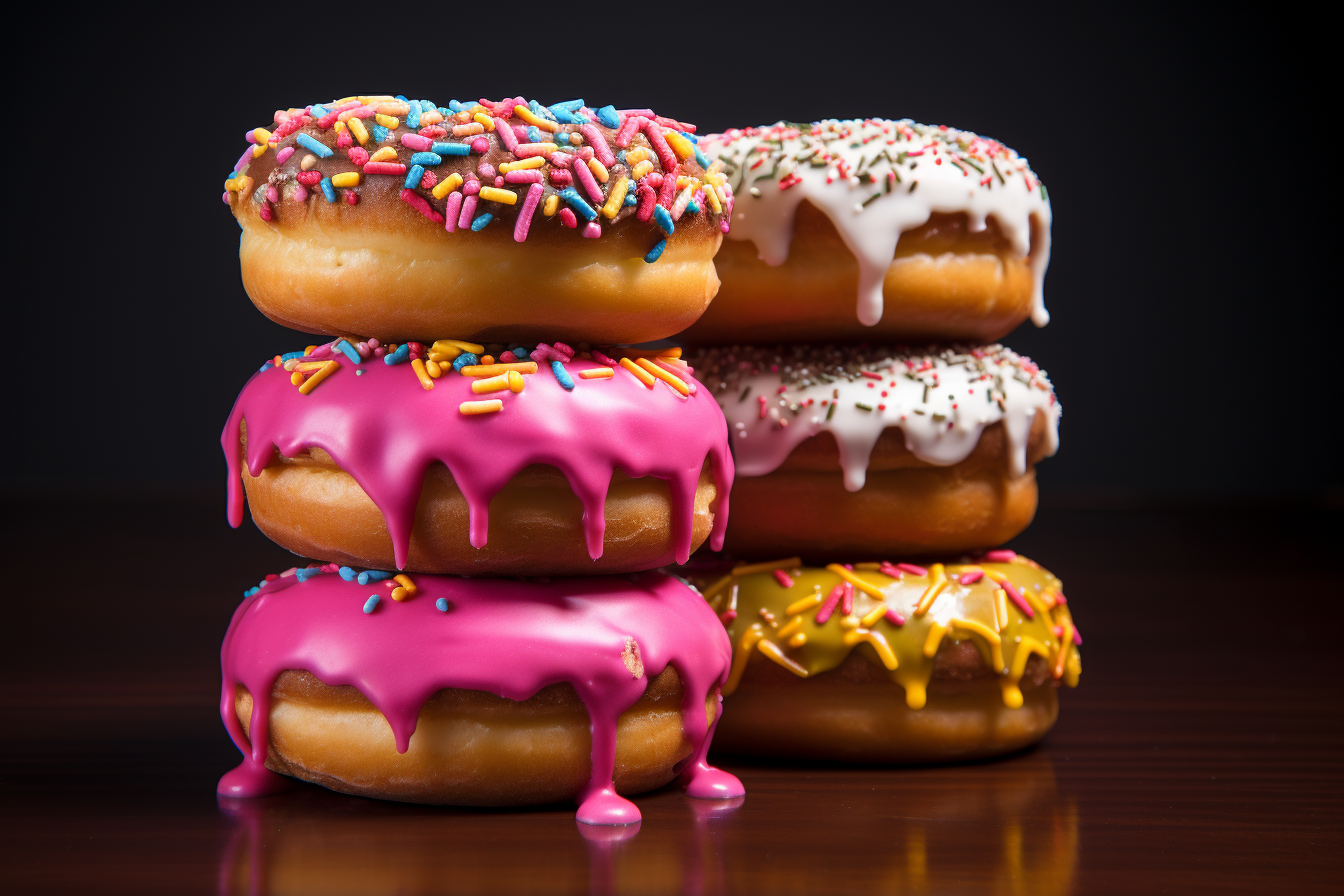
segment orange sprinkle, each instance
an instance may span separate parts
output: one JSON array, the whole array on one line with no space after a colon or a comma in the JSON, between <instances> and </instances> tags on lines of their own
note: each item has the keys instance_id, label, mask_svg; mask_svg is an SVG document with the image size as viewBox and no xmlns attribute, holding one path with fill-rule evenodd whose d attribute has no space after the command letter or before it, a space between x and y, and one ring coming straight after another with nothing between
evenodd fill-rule
<instances>
[{"instance_id":1,"label":"orange sprinkle","mask_svg":"<svg viewBox=\"0 0 1344 896\"><path fill-rule=\"evenodd\" d=\"M646 358L641 357L637 359L636 363L647 372L664 381L682 396L688 396L689 388L685 381L671 372L665 370Z\"/></svg>"},{"instance_id":2,"label":"orange sprinkle","mask_svg":"<svg viewBox=\"0 0 1344 896\"><path fill-rule=\"evenodd\" d=\"M326 362L323 366L312 374L299 388L300 394L308 394L319 384L326 378L340 368L340 364L333 360Z\"/></svg>"},{"instance_id":3,"label":"orange sprinkle","mask_svg":"<svg viewBox=\"0 0 1344 896\"><path fill-rule=\"evenodd\" d=\"M608 367L599 367L578 372L581 378L588 379L611 378L614 374L613 369Z\"/></svg>"},{"instance_id":4,"label":"orange sprinkle","mask_svg":"<svg viewBox=\"0 0 1344 896\"><path fill-rule=\"evenodd\" d=\"M393 577L393 580L406 589L408 594L414 595L419 590L412 580L406 574L399 574Z\"/></svg>"},{"instance_id":5,"label":"orange sprinkle","mask_svg":"<svg viewBox=\"0 0 1344 896\"><path fill-rule=\"evenodd\" d=\"M486 378L480 378L473 381L471 387L473 393L479 394L503 391L511 388L508 373L512 373L516 376L521 376L513 371L501 374Z\"/></svg>"},{"instance_id":6,"label":"orange sprinkle","mask_svg":"<svg viewBox=\"0 0 1344 896\"><path fill-rule=\"evenodd\" d=\"M478 415L492 413L501 411L503 407L503 402L499 399L491 399L487 400L462 402L459 407L460 412L465 415Z\"/></svg>"},{"instance_id":7,"label":"orange sprinkle","mask_svg":"<svg viewBox=\"0 0 1344 896\"><path fill-rule=\"evenodd\" d=\"M469 365L462 367L460 372L465 376L474 377L488 377L506 373L511 370L516 371L521 374L533 374L537 372L537 364L534 360L524 362L498 363L487 365Z\"/></svg>"},{"instance_id":8,"label":"orange sprinkle","mask_svg":"<svg viewBox=\"0 0 1344 896\"><path fill-rule=\"evenodd\" d=\"M411 362L412 366L424 389L429 390L434 388L434 382L427 372L424 362L421 359L417 358Z\"/></svg>"},{"instance_id":9,"label":"orange sprinkle","mask_svg":"<svg viewBox=\"0 0 1344 896\"><path fill-rule=\"evenodd\" d=\"M657 381L655 377L626 357L622 357L619 362L621 366L633 374L645 384L648 388L652 389Z\"/></svg>"}]
</instances>

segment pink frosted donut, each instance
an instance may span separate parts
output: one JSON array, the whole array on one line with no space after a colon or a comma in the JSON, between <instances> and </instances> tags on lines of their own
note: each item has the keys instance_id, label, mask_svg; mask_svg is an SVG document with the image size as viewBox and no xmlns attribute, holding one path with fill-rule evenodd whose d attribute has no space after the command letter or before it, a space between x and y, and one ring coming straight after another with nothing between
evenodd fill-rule
<instances>
[{"instance_id":1,"label":"pink frosted donut","mask_svg":"<svg viewBox=\"0 0 1344 896\"><path fill-rule=\"evenodd\" d=\"M233 617L222 646L221 716L245 761L219 781L223 796L257 796L283 785L275 771L352 794L408 801L470 805L513 805L578 799L580 822L622 825L640 820L637 807L619 795L656 788L679 776L691 797L728 798L743 795L739 780L705 763L732 657L727 634L699 593L663 573L537 581L359 572L331 565L286 571L249 590Z\"/></svg>"},{"instance_id":2,"label":"pink frosted donut","mask_svg":"<svg viewBox=\"0 0 1344 896\"><path fill-rule=\"evenodd\" d=\"M452 340L397 346L345 339L273 359L243 387L222 437L229 468L229 520L235 527L242 522L244 490L258 526L273 540L300 555L357 566L455 574L570 575L631 572L684 561L706 539L721 547L733 470L723 413L673 350L649 358L602 350L577 351L562 343L513 350Z\"/></svg>"}]
</instances>

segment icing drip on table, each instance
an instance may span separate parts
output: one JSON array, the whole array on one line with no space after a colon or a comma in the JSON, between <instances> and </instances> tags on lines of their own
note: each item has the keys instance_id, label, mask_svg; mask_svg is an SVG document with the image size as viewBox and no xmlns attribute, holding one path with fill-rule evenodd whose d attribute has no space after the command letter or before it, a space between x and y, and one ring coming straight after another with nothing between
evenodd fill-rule
<instances>
[{"instance_id":1,"label":"icing drip on table","mask_svg":"<svg viewBox=\"0 0 1344 896\"><path fill-rule=\"evenodd\" d=\"M787 259L797 206L806 199L826 214L860 265L856 315L863 325L874 326L883 315L883 282L902 232L924 225L933 213L965 214L972 232L982 231L992 216L1020 255L1029 256L1034 278L1032 320L1041 327L1050 320L1043 301L1043 282L1050 255L1051 208L1045 188L1021 157L997 141L966 131L918 124L908 120L865 119L861 120L826 120L810 124L781 123L705 136L701 143L704 153L722 164L735 198L729 239L754 241L763 262L776 267Z\"/></svg>"},{"instance_id":2,"label":"icing drip on table","mask_svg":"<svg viewBox=\"0 0 1344 896\"><path fill-rule=\"evenodd\" d=\"M944 564L868 563L820 568L802 567L797 559L741 566L705 590L705 596L724 621L735 648L734 666L722 693L727 697L737 688L749 659L758 653L804 679L836 668L860 645L867 645L867 656L887 669L893 680L903 686L910 709L923 709L938 650L949 644L970 639L999 682L1005 707L1018 708L1024 701L1019 685L1032 654L1046 661L1053 679L1075 687L1082 669L1077 647L1082 644L1058 579L1029 559L1002 549Z\"/></svg>"},{"instance_id":3,"label":"icing drip on table","mask_svg":"<svg viewBox=\"0 0 1344 896\"><path fill-rule=\"evenodd\" d=\"M1001 346L951 347L930 354L887 348L844 348L801 346L716 348L697 351L687 358L724 410L731 434L738 475L763 476L777 469L801 441L823 432L831 432L837 442L846 490L862 489L871 452L885 428L900 428L907 448L922 461L939 465L957 464L973 451L985 427L1002 421L1007 435L1011 469L1016 476L1025 472L1027 444L1034 416L1040 412L1046 419L1047 454L1056 453L1061 409L1047 375L1029 359Z\"/></svg>"},{"instance_id":4,"label":"icing drip on table","mask_svg":"<svg viewBox=\"0 0 1344 896\"><path fill-rule=\"evenodd\" d=\"M549 464L561 470L584 505L584 530L590 557L601 557L605 530L604 504L611 477L618 469L633 478L650 476L669 481L673 551L677 562L685 562L691 550L696 487L707 457L717 490L710 544L718 551L723 543L733 471L722 412L677 359L619 363L594 350L609 365L540 345L534 356L552 351L556 360L545 360L520 379L517 393L503 384L494 392L474 392L498 365L450 367L431 380L418 356L412 363L383 363L408 356L404 345L381 358L351 364L358 354L344 338L332 344L349 346L348 356L327 346L283 360L286 366L309 364L324 378L304 394L278 357L251 378L236 402L221 438L228 465L228 520L235 528L242 523L244 498L239 461L242 423L247 425L246 464L252 476L260 475L277 450L288 458L315 447L326 451L340 468L352 476L384 514L398 567L405 567L421 487L430 463L443 462L469 505L469 543L478 548L487 543L489 500L512 478L530 464Z\"/></svg>"},{"instance_id":5,"label":"icing drip on table","mask_svg":"<svg viewBox=\"0 0 1344 896\"><path fill-rule=\"evenodd\" d=\"M351 571L325 567L286 572L251 590L234 614L221 650L223 684L219 711L232 738L246 758L220 781L220 794L254 797L271 791L279 777L264 769L272 687L283 670L306 670L328 686L354 686L386 717L399 752L409 749L422 705L442 688L479 690L521 702L552 683L570 683L588 710L592 735L592 774L579 799L578 820L592 824L627 824L639 821L639 809L615 792L613 782L618 717L637 702L653 678L672 665L682 684L684 731L694 750L681 777L689 795L705 798L742 796L741 782L704 762L712 735L704 704L730 673L731 647L723 628L698 593L675 578L659 573L534 581L414 575L415 594L401 601L380 600L365 608L382 583L361 584ZM253 697L250 743L234 710L236 687L241 683ZM633 670L625 659L632 638L644 667Z\"/></svg>"}]
</instances>

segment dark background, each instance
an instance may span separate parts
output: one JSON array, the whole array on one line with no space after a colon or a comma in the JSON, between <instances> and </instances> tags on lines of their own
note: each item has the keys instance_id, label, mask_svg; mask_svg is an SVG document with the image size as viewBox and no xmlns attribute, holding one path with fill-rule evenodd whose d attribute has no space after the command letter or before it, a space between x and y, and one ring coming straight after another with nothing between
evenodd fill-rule
<instances>
[{"instance_id":1,"label":"dark background","mask_svg":"<svg viewBox=\"0 0 1344 896\"><path fill-rule=\"evenodd\" d=\"M1062 451L1039 469L1045 502L1316 500L1340 494L1336 465L1298 462L1327 456L1332 444L1320 409L1339 402L1327 372L1338 288L1318 289L1311 269L1332 247L1333 217L1315 212L1340 193L1327 175L1334 163L1309 78L1291 59L1312 57L1305 27L1296 35L1261 11L1253 24L1234 17L1074 5L1045 16L1019 9L936 4L915 9L837 7L833 14L781 6L745 13L719 6L672 15L666 27L599 28L590 40L561 38L517 8L493 22L408 20L364 31L329 7L309 25L227 11L211 22L92 22L79 52L64 46L50 73L76 97L107 95L108 110L91 114L92 131L112 144L103 166L74 188L39 182L38 214L49 219L13 262L38 276L32 300L10 294L27 345L71 339L91 355L28 367L7 390L12 417L39 440L7 438L6 491L30 497L210 494L222 508L220 430L235 394L263 359L310 341L265 320L242 292L237 260L238 228L218 196L248 128L270 123L272 110L372 90L448 99L523 93L548 103L580 95L592 104L647 105L709 131L788 118L882 116L953 125L997 137L1026 156L1049 187L1054 210L1054 248L1045 291L1053 322L1041 331L1028 324L1004 340L1049 370L1063 403Z\"/></svg>"}]
</instances>

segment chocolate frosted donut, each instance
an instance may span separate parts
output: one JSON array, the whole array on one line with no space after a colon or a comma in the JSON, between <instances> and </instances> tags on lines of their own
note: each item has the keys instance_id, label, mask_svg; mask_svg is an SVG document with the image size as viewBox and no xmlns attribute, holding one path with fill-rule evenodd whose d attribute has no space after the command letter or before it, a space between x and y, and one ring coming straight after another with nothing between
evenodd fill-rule
<instances>
[{"instance_id":1,"label":"chocolate frosted donut","mask_svg":"<svg viewBox=\"0 0 1344 896\"><path fill-rule=\"evenodd\" d=\"M640 820L638 808L620 796L661 786L680 774L690 796L713 798L741 796L741 782L704 762L718 713L718 692L729 672L731 650L721 625L697 592L661 573L545 581L400 575L327 566L286 571L249 590L233 617L222 647L221 716L245 761L219 781L221 795L256 796L279 787L276 771L349 793L406 801L471 805L512 805L578 799L580 822L623 825Z\"/></svg>"},{"instance_id":2,"label":"chocolate frosted donut","mask_svg":"<svg viewBox=\"0 0 1344 896\"><path fill-rule=\"evenodd\" d=\"M359 96L275 113L272 126L247 132L248 146L225 184L224 197L243 228L240 256L244 285L259 310L282 324L310 332L368 334L384 340L431 339L448 332L483 341L506 338L631 343L669 337L700 316L719 286L712 259L727 228L725 180L696 146L695 127L642 110L590 109L580 99L547 107L521 98L437 105L428 101L386 96Z\"/></svg>"},{"instance_id":3,"label":"chocolate frosted donut","mask_svg":"<svg viewBox=\"0 0 1344 896\"><path fill-rule=\"evenodd\" d=\"M706 136L701 148L727 174L734 199L731 231L715 262L722 285L714 304L684 336L688 341L705 344L880 340L889 342L986 341L1002 338L1030 315L1038 326L1048 322L1041 289L1050 253L1051 208L1045 188L1021 156L996 141L966 131L881 119L779 124Z\"/></svg>"},{"instance_id":4,"label":"chocolate frosted donut","mask_svg":"<svg viewBox=\"0 0 1344 896\"><path fill-rule=\"evenodd\" d=\"M1007 541L1028 526L1036 509L1035 463L1057 450L1060 407L1048 377L1033 362L1000 345L927 350L796 346L705 349L687 357L727 417L737 476L726 546L734 555L757 558L785 552L816 559L959 552Z\"/></svg>"},{"instance_id":5,"label":"chocolate frosted donut","mask_svg":"<svg viewBox=\"0 0 1344 896\"><path fill-rule=\"evenodd\" d=\"M867 762L933 761L982 757L1014 750L1040 739L1054 723L1058 710L1055 685L1076 686L1081 669L1079 636L1058 579L1027 558L1003 550L926 565L887 562L805 568L798 559L741 566L705 588L705 596L726 624L736 651L731 674L724 687L726 711L716 742L720 748L747 753Z\"/></svg>"},{"instance_id":6,"label":"chocolate frosted donut","mask_svg":"<svg viewBox=\"0 0 1344 896\"><path fill-rule=\"evenodd\" d=\"M643 356L613 349L576 352L562 343L510 350L453 340L388 345L346 339L273 358L243 387L221 439L228 463L229 521L241 525L245 492L259 528L279 544L304 556L358 566L456 574L563 575L630 572L684 561L707 537L717 549L722 543L733 471L723 416L714 399L698 386L675 349Z\"/></svg>"}]
</instances>

